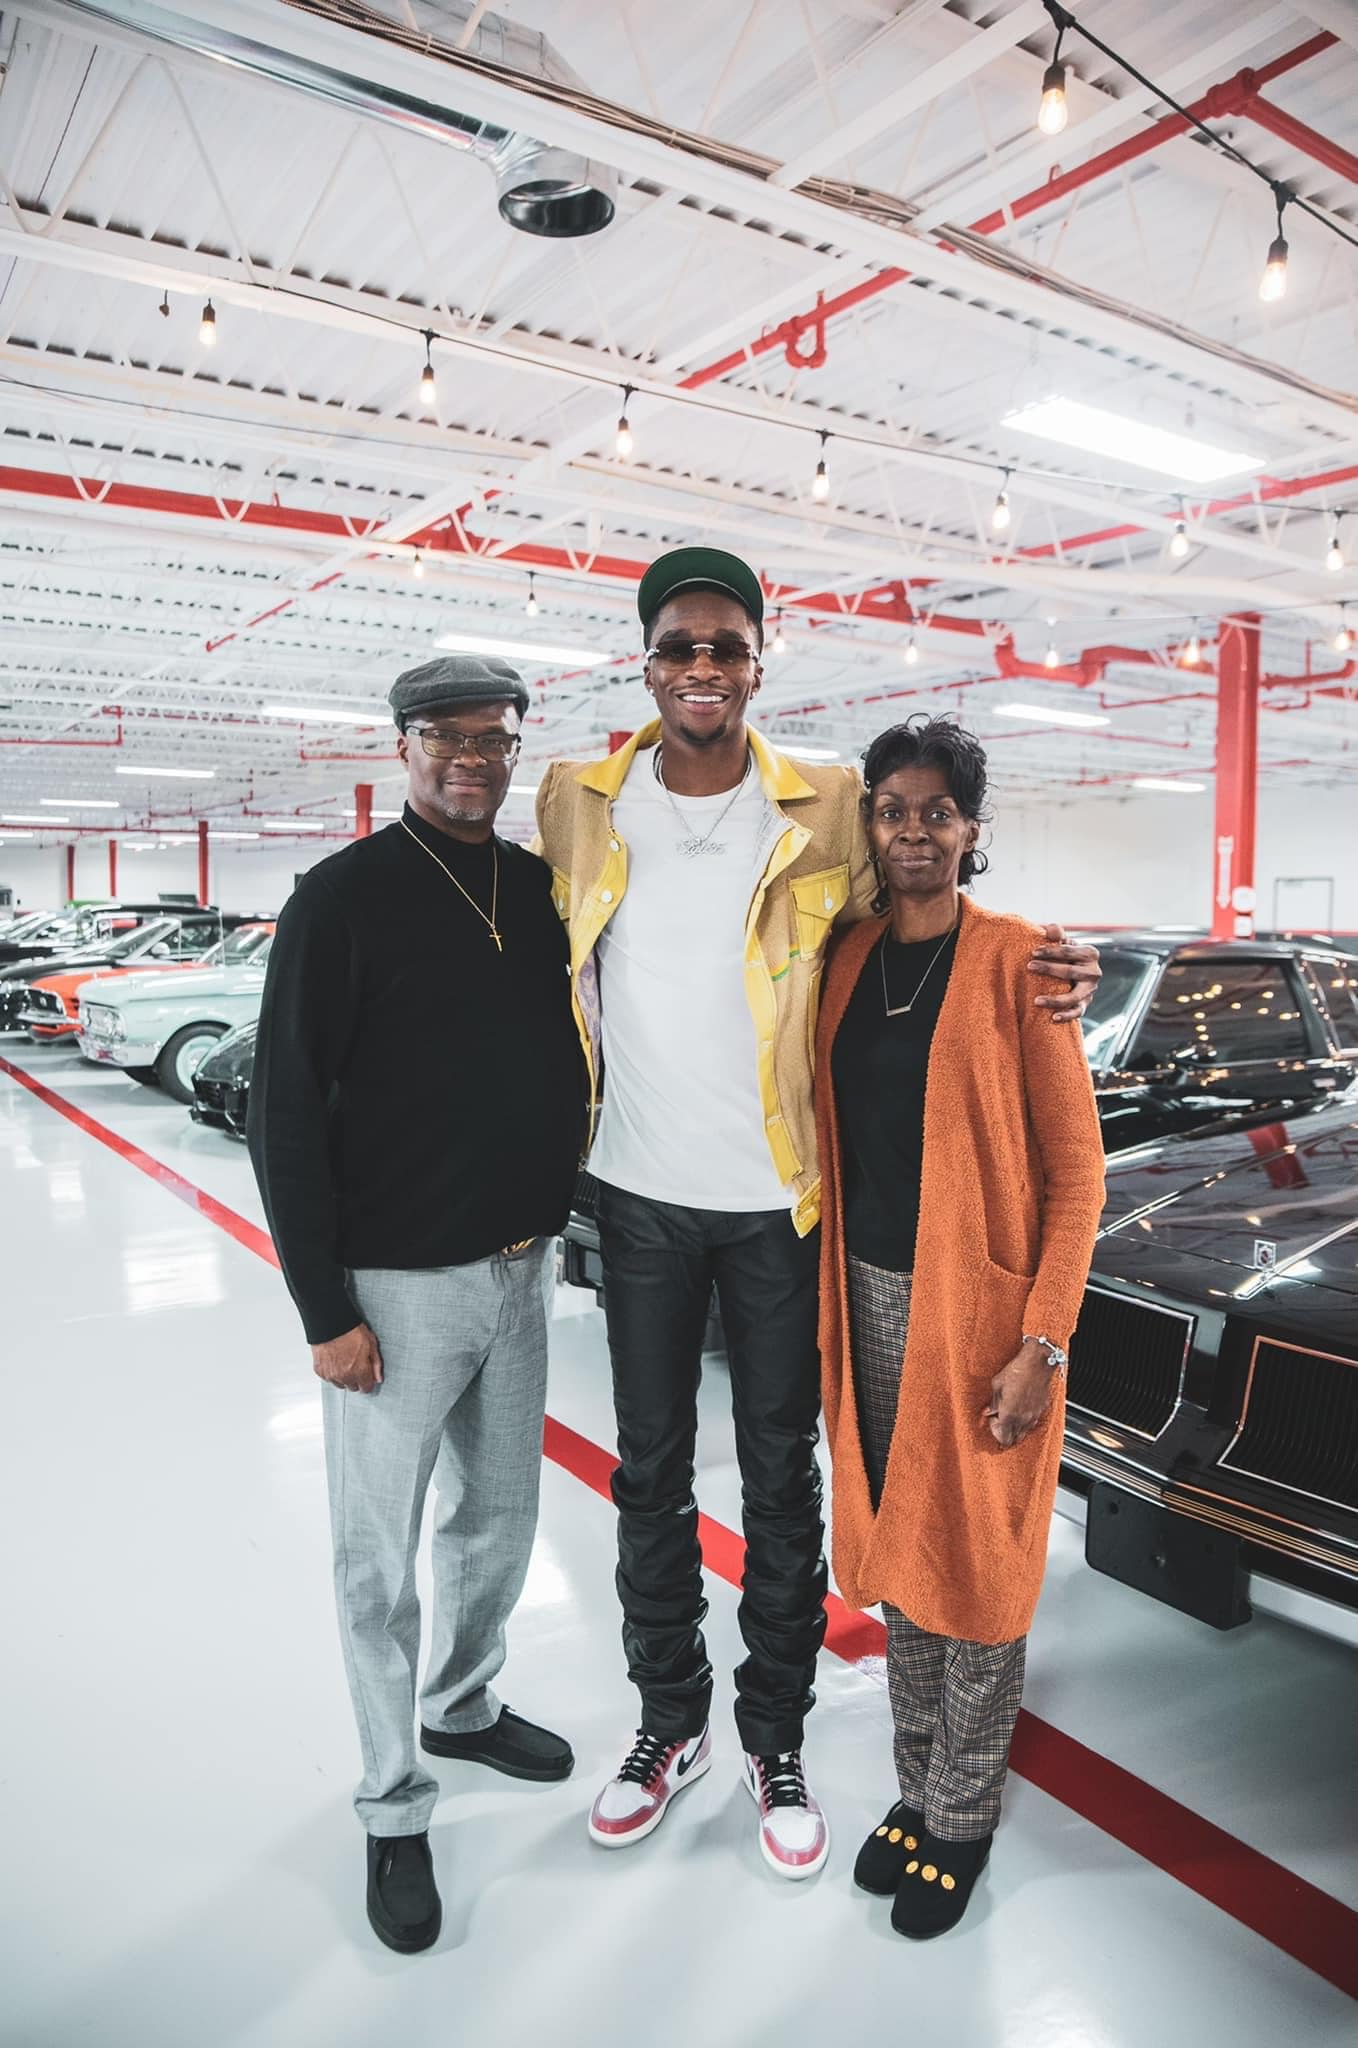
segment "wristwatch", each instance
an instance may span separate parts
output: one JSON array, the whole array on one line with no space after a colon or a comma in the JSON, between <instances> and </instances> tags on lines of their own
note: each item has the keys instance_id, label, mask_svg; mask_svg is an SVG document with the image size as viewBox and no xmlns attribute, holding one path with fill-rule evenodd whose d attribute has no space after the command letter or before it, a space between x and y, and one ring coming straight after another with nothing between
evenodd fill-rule
<instances>
[{"instance_id":1,"label":"wristwatch","mask_svg":"<svg viewBox=\"0 0 1358 2048\"><path fill-rule=\"evenodd\" d=\"M1036 1342L1046 1351L1050 1365L1056 1371L1064 1375L1069 1363L1067 1351L1045 1335L1029 1336L1025 1334L1023 1342Z\"/></svg>"}]
</instances>

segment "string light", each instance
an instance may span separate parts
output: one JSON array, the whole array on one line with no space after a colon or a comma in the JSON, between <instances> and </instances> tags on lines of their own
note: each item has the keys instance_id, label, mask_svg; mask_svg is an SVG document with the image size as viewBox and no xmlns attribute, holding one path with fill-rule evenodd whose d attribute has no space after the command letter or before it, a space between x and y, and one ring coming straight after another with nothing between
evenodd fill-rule
<instances>
[{"instance_id":1,"label":"string light","mask_svg":"<svg viewBox=\"0 0 1358 2048\"><path fill-rule=\"evenodd\" d=\"M524 608L526 616L533 618L538 617L540 606L535 591L535 579L534 572L528 572L529 589Z\"/></svg>"},{"instance_id":2,"label":"string light","mask_svg":"<svg viewBox=\"0 0 1358 2048\"><path fill-rule=\"evenodd\" d=\"M1201 665L1202 659L1202 650L1198 634L1194 626L1187 641L1181 649L1179 660L1181 667L1191 667Z\"/></svg>"},{"instance_id":3,"label":"string light","mask_svg":"<svg viewBox=\"0 0 1358 2048\"><path fill-rule=\"evenodd\" d=\"M634 450L634 437L629 423L627 407L634 388L624 383L622 387L623 402L621 415L618 419L615 440L615 453L620 460L626 461L630 459Z\"/></svg>"},{"instance_id":4,"label":"string light","mask_svg":"<svg viewBox=\"0 0 1358 2048\"><path fill-rule=\"evenodd\" d=\"M1340 624L1333 641L1334 651L1343 654L1348 653L1353 646L1353 635L1347 624L1346 613L1346 605L1340 605Z\"/></svg>"},{"instance_id":5,"label":"string light","mask_svg":"<svg viewBox=\"0 0 1358 2048\"><path fill-rule=\"evenodd\" d=\"M1341 572L1345 565L1345 559L1340 539L1340 523L1343 513L1335 513L1330 542L1325 557L1325 567L1331 573Z\"/></svg>"},{"instance_id":6,"label":"string light","mask_svg":"<svg viewBox=\"0 0 1358 2048\"><path fill-rule=\"evenodd\" d=\"M433 405L436 394L435 374L432 362L432 342L434 338L433 330L424 330L423 336L426 347L426 354L419 384L419 392L422 402L427 405Z\"/></svg>"},{"instance_id":7,"label":"string light","mask_svg":"<svg viewBox=\"0 0 1358 2048\"><path fill-rule=\"evenodd\" d=\"M785 654L787 650L787 644L782 629L782 613L780 609L775 615L774 632L770 649L771 653L775 656L780 656Z\"/></svg>"},{"instance_id":8,"label":"string light","mask_svg":"<svg viewBox=\"0 0 1358 2048\"><path fill-rule=\"evenodd\" d=\"M1168 550L1169 554L1176 559L1183 559L1189 554L1190 545L1182 499L1179 499L1179 515L1175 523Z\"/></svg>"},{"instance_id":9,"label":"string light","mask_svg":"<svg viewBox=\"0 0 1358 2048\"><path fill-rule=\"evenodd\" d=\"M417 579L423 578L425 572L422 551L417 547L414 551L412 562L412 575Z\"/></svg>"},{"instance_id":10,"label":"string light","mask_svg":"<svg viewBox=\"0 0 1358 2048\"><path fill-rule=\"evenodd\" d=\"M199 339L201 345L210 347L216 344L216 314L210 298L204 305L200 318Z\"/></svg>"},{"instance_id":11,"label":"string light","mask_svg":"<svg viewBox=\"0 0 1358 2048\"><path fill-rule=\"evenodd\" d=\"M811 488L811 495L816 502L823 503L828 500L830 488L825 453L825 447L829 437L829 430L820 430L819 435L821 450Z\"/></svg>"},{"instance_id":12,"label":"string light","mask_svg":"<svg viewBox=\"0 0 1358 2048\"><path fill-rule=\"evenodd\" d=\"M1059 665L1059 654L1050 630L1054 625L1054 621L1049 620L1049 637L1048 644L1043 657L1043 665L1050 670L1055 670Z\"/></svg>"},{"instance_id":13,"label":"string light","mask_svg":"<svg viewBox=\"0 0 1358 2048\"><path fill-rule=\"evenodd\" d=\"M1003 470L1001 486L996 496L992 510L991 521L992 530L996 532L1007 531L1011 523L1011 511L1007 489L1007 484L1011 471L1007 468Z\"/></svg>"},{"instance_id":14,"label":"string light","mask_svg":"<svg viewBox=\"0 0 1358 2048\"><path fill-rule=\"evenodd\" d=\"M1283 212L1292 195L1283 187L1275 183L1273 187L1277 217L1277 233L1269 248L1265 267L1259 284L1259 296L1262 301L1275 302L1283 297L1287 288L1288 245L1283 232Z\"/></svg>"},{"instance_id":15,"label":"string light","mask_svg":"<svg viewBox=\"0 0 1358 2048\"><path fill-rule=\"evenodd\" d=\"M1066 26L1062 10L1049 6L1048 10L1057 26L1057 36L1052 60L1044 72L1038 119L1039 130L1046 136L1056 136L1065 129L1068 119L1068 106L1066 92L1067 68L1061 61L1061 48Z\"/></svg>"},{"instance_id":16,"label":"string light","mask_svg":"<svg viewBox=\"0 0 1358 2048\"><path fill-rule=\"evenodd\" d=\"M913 632L905 646L903 658L906 666L913 666L917 664L920 658L915 636Z\"/></svg>"}]
</instances>

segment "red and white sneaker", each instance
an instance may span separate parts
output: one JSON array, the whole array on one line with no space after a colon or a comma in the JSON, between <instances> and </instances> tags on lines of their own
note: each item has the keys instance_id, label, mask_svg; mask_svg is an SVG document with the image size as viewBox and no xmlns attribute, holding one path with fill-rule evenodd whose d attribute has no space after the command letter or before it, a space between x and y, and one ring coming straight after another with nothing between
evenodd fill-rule
<instances>
[{"instance_id":1,"label":"red and white sneaker","mask_svg":"<svg viewBox=\"0 0 1358 2048\"><path fill-rule=\"evenodd\" d=\"M700 1737L674 1743L640 1729L619 1773L605 1785L594 1801L588 1824L590 1838L602 1847L623 1847L643 1838L658 1826L673 1798L708 1770L711 1760L710 1730L705 1729Z\"/></svg>"},{"instance_id":2,"label":"red and white sneaker","mask_svg":"<svg viewBox=\"0 0 1358 2048\"><path fill-rule=\"evenodd\" d=\"M829 1827L817 1799L806 1784L800 1749L776 1755L745 1754L745 1782L759 1810L759 1838L762 1857L780 1875L794 1881L814 1875L825 1863L829 1848Z\"/></svg>"}]
</instances>

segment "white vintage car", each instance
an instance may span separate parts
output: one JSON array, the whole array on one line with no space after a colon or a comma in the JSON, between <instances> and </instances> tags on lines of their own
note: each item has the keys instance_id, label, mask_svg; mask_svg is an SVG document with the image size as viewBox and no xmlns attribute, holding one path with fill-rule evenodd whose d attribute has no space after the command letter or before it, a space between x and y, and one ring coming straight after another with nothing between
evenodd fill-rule
<instances>
[{"instance_id":1,"label":"white vintage car","mask_svg":"<svg viewBox=\"0 0 1358 2048\"><path fill-rule=\"evenodd\" d=\"M146 1085L158 1085L180 1103L193 1101L193 1073L212 1045L228 1031L257 1017L262 1003L267 943L243 966L183 970L174 974L133 974L112 984L90 983L88 999L80 1000L78 1046L85 1059L118 1067Z\"/></svg>"}]
</instances>

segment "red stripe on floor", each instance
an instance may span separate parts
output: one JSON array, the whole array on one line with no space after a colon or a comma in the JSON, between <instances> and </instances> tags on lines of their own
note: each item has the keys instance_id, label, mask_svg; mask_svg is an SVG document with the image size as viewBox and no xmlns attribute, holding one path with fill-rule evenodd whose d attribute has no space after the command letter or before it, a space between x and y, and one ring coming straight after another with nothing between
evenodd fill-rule
<instances>
[{"instance_id":1,"label":"red stripe on floor","mask_svg":"<svg viewBox=\"0 0 1358 2048\"><path fill-rule=\"evenodd\" d=\"M95 1139L270 1264L278 1267L278 1259L269 1233L243 1217L59 1095L8 1059L0 1057L0 1071L85 1133Z\"/></svg>"},{"instance_id":2,"label":"red stripe on floor","mask_svg":"<svg viewBox=\"0 0 1358 2048\"><path fill-rule=\"evenodd\" d=\"M1358 1913L1105 1757L1026 1710L1021 1710L1010 1762L1019 1775L1345 1993L1358 1999ZM279 1265L269 1234L0 1056L0 1072L272 1265ZM544 1429L545 1456L607 1499L615 1457L550 1415ZM874 1616L853 1612L830 1593L826 1647L846 1662L885 1654L885 1629ZM737 1534L704 1514L699 1516L700 1538L707 1567L738 1588L743 1574L743 1543Z\"/></svg>"}]
</instances>

